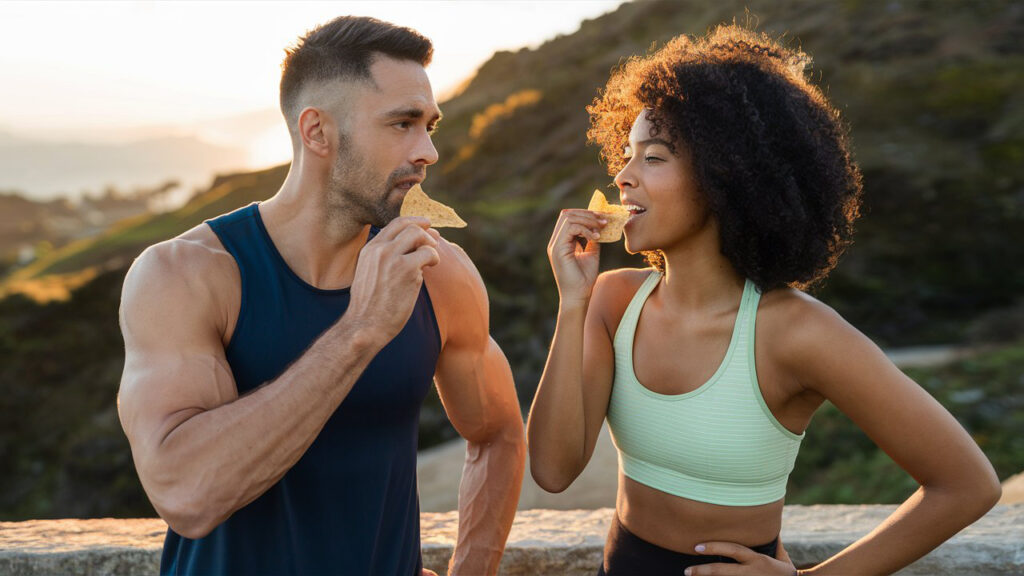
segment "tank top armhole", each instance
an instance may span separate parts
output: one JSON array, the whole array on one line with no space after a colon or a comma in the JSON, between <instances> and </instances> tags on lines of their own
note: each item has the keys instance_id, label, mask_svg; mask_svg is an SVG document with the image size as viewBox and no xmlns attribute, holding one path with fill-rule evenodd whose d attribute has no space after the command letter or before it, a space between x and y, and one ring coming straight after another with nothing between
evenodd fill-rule
<instances>
[{"instance_id":1,"label":"tank top armhole","mask_svg":"<svg viewBox=\"0 0 1024 576\"><path fill-rule=\"evenodd\" d=\"M796 434L782 425L771 411L763 397L757 373L755 352L756 346L755 336L756 332L756 320L761 294L760 290L748 278L749 301L745 302L749 308L746 319L747 343L747 362L754 395L759 406L770 423L787 438L798 441L803 439L804 433Z\"/></svg>"},{"instance_id":2,"label":"tank top armhole","mask_svg":"<svg viewBox=\"0 0 1024 576\"><path fill-rule=\"evenodd\" d=\"M443 345L441 338L439 322L434 307L426 281L423 281L421 289L425 299L426 306L429 316L433 322L433 328L432 332L435 338L437 349L440 354Z\"/></svg>"},{"instance_id":3,"label":"tank top armhole","mask_svg":"<svg viewBox=\"0 0 1024 576\"><path fill-rule=\"evenodd\" d=\"M247 277L245 268L241 263L234 244L230 239L230 235L221 233L221 228L224 224L215 220L209 220L205 222L210 228L224 247L232 257L239 272L240 281L239 285L240 295L240 300L237 319L230 339L224 348L225 355L228 355L233 349L238 336L244 328L248 303L246 284Z\"/></svg>"},{"instance_id":4,"label":"tank top armhole","mask_svg":"<svg viewBox=\"0 0 1024 576\"><path fill-rule=\"evenodd\" d=\"M630 356L632 355L632 347L640 312L647 299L661 277L661 273L656 270L652 270L638 288L622 315L620 319L613 338L613 351L628 343L619 341L627 336L623 329L629 323L629 344Z\"/></svg>"}]
</instances>

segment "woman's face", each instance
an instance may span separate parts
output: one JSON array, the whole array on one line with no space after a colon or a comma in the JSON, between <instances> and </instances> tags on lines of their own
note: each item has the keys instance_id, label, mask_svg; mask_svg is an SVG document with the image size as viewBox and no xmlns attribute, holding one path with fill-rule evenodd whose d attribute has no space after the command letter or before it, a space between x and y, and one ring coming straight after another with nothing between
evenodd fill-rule
<instances>
[{"instance_id":1,"label":"woman's face","mask_svg":"<svg viewBox=\"0 0 1024 576\"><path fill-rule=\"evenodd\" d=\"M652 134L653 125L647 118L650 111L645 109L638 116L632 126L627 147L624 151L627 163L614 179L620 191L620 202L630 209L631 215L624 228L626 250L631 253L652 250L668 251L707 228L712 221L705 199L698 189L691 153L687 147L678 142L674 143L674 153L667 139L667 131L663 129L659 134Z\"/></svg>"}]
</instances>

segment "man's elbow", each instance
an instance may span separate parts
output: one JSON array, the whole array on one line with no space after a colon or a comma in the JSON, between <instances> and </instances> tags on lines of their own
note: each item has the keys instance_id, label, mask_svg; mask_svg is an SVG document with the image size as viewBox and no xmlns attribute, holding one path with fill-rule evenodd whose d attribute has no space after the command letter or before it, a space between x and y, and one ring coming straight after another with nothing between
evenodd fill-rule
<instances>
[{"instance_id":1,"label":"man's elbow","mask_svg":"<svg viewBox=\"0 0 1024 576\"><path fill-rule=\"evenodd\" d=\"M488 426L479 428L471 432L461 433L467 442L467 454L470 459L475 459L487 454L497 458L507 466L513 466L521 472L525 467L527 449L523 424L517 414L515 418L507 418L499 422L493 422Z\"/></svg>"},{"instance_id":2,"label":"man's elbow","mask_svg":"<svg viewBox=\"0 0 1024 576\"><path fill-rule=\"evenodd\" d=\"M220 522L216 520L196 502L182 499L176 499L168 497L161 500L151 497L151 502L159 515L173 532L185 538L194 539L203 538L212 532Z\"/></svg>"},{"instance_id":3,"label":"man's elbow","mask_svg":"<svg viewBox=\"0 0 1024 576\"><path fill-rule=\"evenodd\" d=\"M203 486L191 484L186 486L179 479L173 482L144 482L144 486L158 484L159 488L145 490L152 504L158 514L176 534L191 539L196 539L205 537L227 518L228 514L219 513L225 507L217 504L217 499L211 496Z\"/></svg>"},{"instance_id":4,"label":"man's elbow","mask_svg":"<svg viewBox=\"0 0 1024 576\"><path fill-rule=\"evenodd\" d=\"M517 416L507 418L497 425L489 428L486 432L481 433L476 440L468 438L470 442L482 445L498 445L504 451L521 463L525 463L526 455L526 445L524 428L522 420Z\"/></svg>"}]
</instances>

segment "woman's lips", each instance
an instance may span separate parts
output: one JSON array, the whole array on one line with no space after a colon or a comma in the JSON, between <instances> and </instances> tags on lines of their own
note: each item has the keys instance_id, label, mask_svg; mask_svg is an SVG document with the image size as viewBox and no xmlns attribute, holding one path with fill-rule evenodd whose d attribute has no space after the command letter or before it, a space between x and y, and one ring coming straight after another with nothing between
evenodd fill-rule
<instances>
[{"instance_id":1,"label":"woman's lips","mask_svg":"<svg viewBox=\"0 0 1024 576\"><path fill-rule=\"evenodd\" d=\"M646 209L640 206L633 204L623 204L623 208L624 207L630 212L630 216L626 222L626 226L628 226L646 213Z\"/></svg>"}]
</instances>

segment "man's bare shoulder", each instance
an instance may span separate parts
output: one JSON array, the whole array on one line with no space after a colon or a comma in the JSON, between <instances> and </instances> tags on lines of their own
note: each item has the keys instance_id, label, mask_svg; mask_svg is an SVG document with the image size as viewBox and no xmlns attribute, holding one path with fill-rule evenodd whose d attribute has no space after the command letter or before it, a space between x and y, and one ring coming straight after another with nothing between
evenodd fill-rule
<instances>
[{"instance_id":1,"label":"man's bare shoulder","mask_svg":"<svg viewBox=\"0 0 1024 576\"><path fill-rule=\"evenodd\" d=\"M438 264L424 269L424 280L427 284L428 290L432 290L430 297L434 298L434 292L447 294L452 293L456 297L466 297L477 291L485 290L483 281L475 265L465 251L457 244L449 241L441 237L438 242L438 248L439 260ZM482 296L486 298L486 291Z\"/></svg>"},{"instance_id":2,"label":"man's bare shoulder","mask_svg":"<svg viewBox=\"0 0 1024 576\"><path fill-rule=\"evenodd\" d=\"M240 299L240 275L234 259L207 225L201 224L176 237L150 246L134 261L125 279L122 294L121 310L123 324L126 314L149 315L154 307L183 313L194 312L206 317L222 328L227 324L229 308Z\"/></svg>"},{"instance_id":3,"label":"man's bare shoulder","mask_svg":"<svg viewBox=\"0 0 1024 576\"><path fill-rule=\"evenodd\" d=\"M154 244L143 251L133 264L129 272L129 280L206 285L238 278L238 270L234 259L223 246L218 238L206 224L201 224L174 238Z\"/></svg>"},{"instance_id":4,"label":"man's bare shoulder","mask_svg":"<svg viewBox=\"0 0 1024 576\"><path fill-rule=\"evenodd\" d=\"M424 269L424 282L431 299L441 335L443 345L447 347L450 335L455 335L459 340L477 343L486 342L489 331L489 305L486 288L482 278L473 262L463 249L455 243L439 238L438 243L439 263Z\"/></svg>"}]
</instances>

